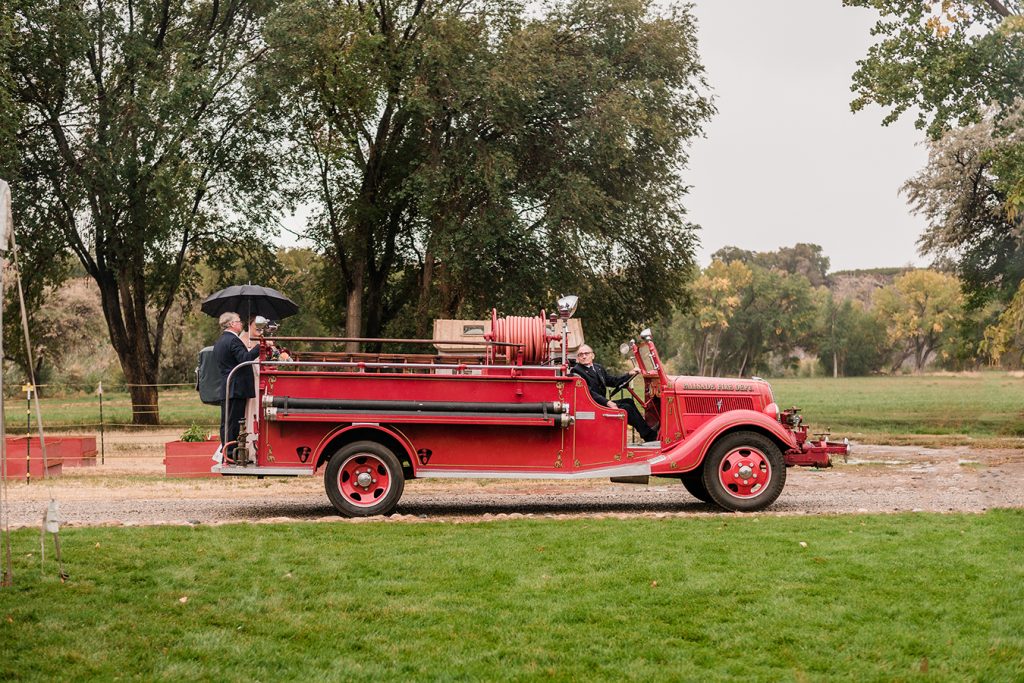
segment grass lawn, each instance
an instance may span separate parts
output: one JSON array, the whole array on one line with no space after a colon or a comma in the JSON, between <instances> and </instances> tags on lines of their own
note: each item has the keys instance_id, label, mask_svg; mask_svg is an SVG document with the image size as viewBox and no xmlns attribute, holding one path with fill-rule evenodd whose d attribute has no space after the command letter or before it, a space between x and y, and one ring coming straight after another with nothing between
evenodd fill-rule
<instances>
[{"instance_id":1,"label":"grass lawn","mask_svg":"<svg viewBox=\"0 0 1024 683\"><path fill-rule=\"evenodd\" d=\"M799 406L812 429L831 428L834 435L874 443L971 443L977 440L993 445L1024 446L1024 386L1024 379L1000 372L987 372L961 376L948 375L846 378L775 379L771 381L777 403L782 407ZM941 437L928 439L929 434Z\"/></svg>"},{"instance_id":2,"label":"grass lawn","mask_svg":"<svg viewBox=\"0 0 1024 683\"><path fill-rule=\"evenodd\" d=\"M49 551L45 577L40 577L38 532L15 532L15 586L0 593L0 679L51 680L102 679L268 681L291 680L798 680L1021 680L1024 676L1024 511L993 511L983 515L912 515L803 518L722 515L709 518L521 520L471 524L389 523L66 529L61 532L69 582L60 583Z\"/></svg>"}]
</instances>

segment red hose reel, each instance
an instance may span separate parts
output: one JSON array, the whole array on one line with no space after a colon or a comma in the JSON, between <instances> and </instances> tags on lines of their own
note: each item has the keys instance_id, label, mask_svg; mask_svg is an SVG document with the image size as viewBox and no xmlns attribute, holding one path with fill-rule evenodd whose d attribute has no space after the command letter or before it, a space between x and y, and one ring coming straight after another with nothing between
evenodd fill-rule
<instances>
[{"instance_id":1,"label":"red hose reel","mask_svg":"<svg viewBox=\"0 0 1024 683\"><path fill-rule=\"evenodd\" d=\"M498 317L496 309L492 309L491 324L491 332L485 335L485 339L494 343L487 350L489 362L505 361L509 364L524 365L533 365L542 364L550 359L550 342L561 340L560 335L548 333L548 320L543 310L536 317L514 316Z\"/></svg>"}]
</instances>

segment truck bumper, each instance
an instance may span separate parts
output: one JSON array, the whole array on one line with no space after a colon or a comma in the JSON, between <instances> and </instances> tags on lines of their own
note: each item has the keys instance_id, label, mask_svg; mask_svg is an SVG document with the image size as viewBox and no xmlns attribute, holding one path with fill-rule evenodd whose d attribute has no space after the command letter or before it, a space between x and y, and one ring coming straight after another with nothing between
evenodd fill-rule
<instances>
[{"instance_id":1,"label":"truck bumper","mask_svg":"<svg viewBox=\"0 0 1024 683\"><path fill-rule=\"evenodd\" d=\"M785 463L787 467L800 466L826 468L832 466L831 455L839 455L845 459L851 450L848 441L840 442L827 441L823 439L819 441L805 441L799 449L791 449L784 454Z\"/></svg>"}]
</instances>

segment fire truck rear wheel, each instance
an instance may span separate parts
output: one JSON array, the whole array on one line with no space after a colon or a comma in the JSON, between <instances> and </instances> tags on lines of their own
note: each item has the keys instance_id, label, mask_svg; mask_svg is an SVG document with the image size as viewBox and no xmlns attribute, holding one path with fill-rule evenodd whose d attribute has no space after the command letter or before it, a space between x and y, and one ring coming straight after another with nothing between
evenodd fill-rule
<instances>
[{"instance_id":1,"label":"fire truck rear wheel","mask_svg":"<svg viewBox=\"0 0 1024 683\"><path fill-rule=\"evenodd\" d=\"M682 484L689 493L701 502L714 504L714 500L711 497L703 481L703 473L700 469L696 471L686 473L681 476Z\"/></svg>"},{"instance_id":2,"label":"fire truck rear wheel","mask_svg":"<svg viewBox=\"0 0 1024 683\"><path fill-rule=\"evenodd\" d=\"M326 493L331 502L340 514L347 517L359 517L391 514L396 506L404 490L404 476L400 462L393 452L382 444L371 441L360 441L343 446L330 458L324 476Z\"/></svg>"},{"instance_id":3,"label":"fire truck rear wheel","mask_svg":"<svg viewBox=\"0 0 1024 683\"><path fill-rule=\"evenodd\" d=\"M728 434L713 444L705 458L703 469L703 483L714 502L724 509L732 511L757 511L765 508L775 501L781 493L785 483L786 471L783 455L777 445L769 438L759 433L746 431Z\"/></svg>"}]
</instances>

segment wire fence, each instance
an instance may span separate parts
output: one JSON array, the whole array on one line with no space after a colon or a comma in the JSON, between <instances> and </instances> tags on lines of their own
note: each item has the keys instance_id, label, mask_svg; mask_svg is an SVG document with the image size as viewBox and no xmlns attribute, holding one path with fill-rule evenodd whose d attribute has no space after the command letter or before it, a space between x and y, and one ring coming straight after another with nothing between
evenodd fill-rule
<instances>
[{"instance_id":1,"label":"wire fence","mask_svg":"<svg viewBox=\"0 0 1024 683\"><path fill-rule=\"evenodd\" d=\"M96 433L101 463L106 457L107 432L132 432L139 434L156 429L197 430L214 434L219 428L219 407L202 404L193 385L184 383L138 384L99 382L95 384L51 383L34 386L20 385L18 394L4 396L3 405L7 437L37 437L39 431L34 402L36 392L38 392L43 431L49 438L60 433L81 432ZM134 387L149 387L157 390L158 401L154 403L132 403L130 390Z\"/></svg>"},{"instance_id":2,"label":"wire fence","mask_svg":"<svg viewBox=\"0 0 1024 683\"><path fill-rule=\"evenodd\" d=\"M41 397L50 398L76 396L104 393L128 393L132 387L153 387L159 390L194 388L195 384L191 382L181 383L138 384L101 380L92 382L55 382L39 383L33 386ZM28 385L24 383L14 382L5 379L4 392L5 399L15 398L19 396L24 397Z\"/></svg>"},{"instance_id":3,"label":"wire fence","mask_svg":"<svg viewBox=\"0 0 1024 683\"><path fill-rule=\"evenodd\" d=\"M155 426L167 427L210 426L216 427L219 421L219 407L202 404L191 384L171 384L137 385L100 383L94 391L82 390L89 385L52 384L33 386L23 385L19 396L4 396L3 403L8 434L15 434L22 430L32 432L36 430L36 418L33 404L34 392L38 390L44 430L63 431L74 429L126 429L151 429ZM129 389L133 386L147 386L157 389L159 400L155 403L133 403Z\"/></svg>"}]
</instances>

